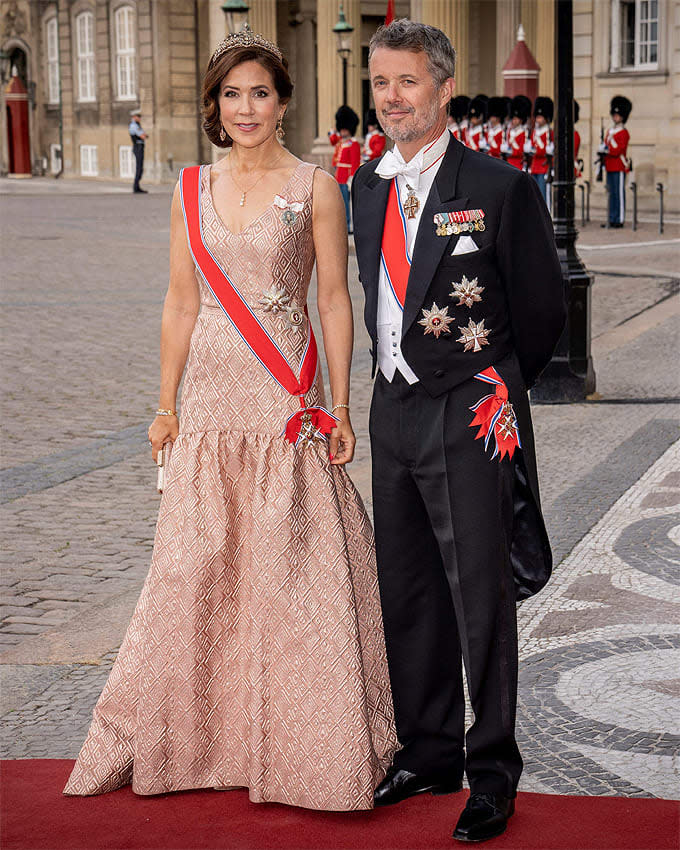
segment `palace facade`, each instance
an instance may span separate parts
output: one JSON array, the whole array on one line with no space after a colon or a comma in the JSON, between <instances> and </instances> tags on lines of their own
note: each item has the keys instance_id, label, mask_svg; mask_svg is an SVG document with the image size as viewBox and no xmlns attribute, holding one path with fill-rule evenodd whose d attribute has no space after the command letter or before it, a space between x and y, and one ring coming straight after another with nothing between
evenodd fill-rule
<instances>
[{"instance_id":1,"label":"palace facade","mask_svg":"<svg viewBox=\"0 0 680 850\"><path fill-rule=\"evenodd\" d=\"M211 160L215 154L202 132L198 105L201 76L213 49L225 35L226 23L221 0L0 0L0 72L1 78L0 173L59 174L105 180L132 177L134 165L127 128L131 109L141 107L143 128L149 135L145 165L145 181L172 182L182 166ZM623 93L632 100L630 152L642 207L656 204L655 183L664 183L668 208L680 210L680 0L574 0L574 61L575 95L580 104L581 155L585 164L584 178L594 181L594 161L602 123L607 126L610 97ZM338 19L341 0L248 0L250 28L277 42L288 57L296 90L286 118L286 143L297 156L327 165L331 157L326 135L343 95L342 67L332 29ZM519 25L523 25L528 46L540 66L539 94L554 97L554 0L396 0L396 14L438 26L450 36L458 52L457 94L503 94L502 69L515 43ZM347 67L347 101L361 117L370 105L367 59L369 38L384 19L387 0L344 0L344 16L354 29Z\"/></svg>"}]
</instances>

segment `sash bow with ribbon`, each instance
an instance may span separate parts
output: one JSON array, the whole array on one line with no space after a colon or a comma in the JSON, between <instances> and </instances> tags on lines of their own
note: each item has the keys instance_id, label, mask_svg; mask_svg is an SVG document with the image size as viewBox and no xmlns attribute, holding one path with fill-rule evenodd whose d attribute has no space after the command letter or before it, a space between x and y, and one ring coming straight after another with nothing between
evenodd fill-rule
<instances>
[{"instance_id":1,"label":"sash bow with ribbon","mask_svg":"<svg viewBox=\"0 0 680 850\"><path fill-rule=\"evenodd\" d=\"M287 420L282 435L292 444L308 444L317 439L325 439L339 420L322 406L306 407L305 396L315 382L318 366L318 350L311 323L307 320L307 340L298 376L291 367L283 353L259 320L227 273L220 265L204 241L201 217L201 165L183 168L180 177L180 193L189 247L196 267L218 303L252 353L279 386L300 400L300 409Z\"/></svg>"},{"instance_id":2,"label":"sash bow with ribbon","mask_svg":"<svg viewBox=\"0 0 680 850\"><path fill-rule=\"evenodd\" d=\"M495 386L495 392L483 397L470 408L476 414L469 427L480 427L475 439L484 438L484 446L486 451L492 438L495 442L495 448L492 459L499 455L501 461L506 454L511 459L516 448L521 448L521 444L517 421L512 405L509 401L507 387L503 380L494 367L490 367L482 372L475 375L475 379Z\"/></svg>"}]
</instances>

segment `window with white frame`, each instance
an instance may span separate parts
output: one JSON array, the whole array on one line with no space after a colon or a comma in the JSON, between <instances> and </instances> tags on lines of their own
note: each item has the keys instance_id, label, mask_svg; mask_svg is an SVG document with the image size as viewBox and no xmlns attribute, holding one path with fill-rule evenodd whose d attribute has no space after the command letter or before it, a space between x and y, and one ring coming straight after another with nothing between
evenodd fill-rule
<instances>
[{"instance_id":1,"label":"window with white frame","mask_svg":"<svg viewBox=\"0 0 680 850\"><path fill-rule=\"evenodd\" d=\"M654 70L658 67L659 57L659 0L612 0L612 38L610 67L612 71L629 70Z\"/></svg>"},{"instance_id":2,"label":"window with white frame","mask_svg":"<svg viewBox=\"0 0 680 850\"><path fill-rule=\"evenodd\" d=\"M98 176L98 164L97 145L80 145L80 171L82 176Z\"/></svg>"},{"instance_id":3,"label":"window with white frame","mask_svg":"<svg viewBox=\"0 0 680 850\"><path fill-rule=\"evenodd\" d=\"M115 56L117 87L118 98L122 100L136 100L136 63L135 14L132 6L122 6L115 12L114 19L115 41Z\"/></svg>"},{"instance_id":4,"label":"window with white frame","mask_svg":"<svg viewBox=\"0 0 680 850\"><path fill-rule=\"evenodd\" d=\"M76 31L76 45L78 88L78 101L83 102L90 102L95 101L95 66L94 43L94 16L91 11L80 12L75 19Z\"/></svg>"},{"instance_id":5,"label":"window with white frame","mask_svg":"<svg viewBox=\"0 0 680 850\"><path fill-rule=\"evenodd\" d=\"M135 175L135 160L131 145L121 145L119 148L119 173L121 178L133 178Z\"/></svg>"},{"instance_id":6,"label":"window with white frame","mask_svg":"<svg viewBox=\"0 0 680 850\"><path fill-rule=\"evenodd\" d=\"M58 104L60 100L60 80L59 57L58 34L58 24L56 15L48 20L46 24L46 39L48 98L48 104Z\"/></svg>"}]
</instances>

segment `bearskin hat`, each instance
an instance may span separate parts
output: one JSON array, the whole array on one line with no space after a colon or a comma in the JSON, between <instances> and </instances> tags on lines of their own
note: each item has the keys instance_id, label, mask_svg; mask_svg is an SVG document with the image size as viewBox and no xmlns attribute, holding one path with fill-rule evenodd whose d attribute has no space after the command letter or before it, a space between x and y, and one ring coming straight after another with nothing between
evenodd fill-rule
<instances>
[{"instance_id":1,"label":"bearskin hat","mask_svg":"<svg viewBox=\"0 0 680 850\"><path fill-rule=\"evenodd\" d=\"M478 96L473 98L469 105L468 112L468 117L471 118L481 117L482 121L486 120L487 112L487 99L483 96Z\"/></svg>"},{"instance_id":2,"label":"bearskin hat","mask_svg":"<svg viewBox=\"0 0 680 850\"><path fill-rule=\"evenodd\" d=\"M545 118L548 123L553 122L554 106L552 99L548 97L538 97L535 99L533 113L534 117L541 115Z\"/></svg>"},{"instance_id":3,"label":"bearskin hat","mask_svg":"<svg viewBox=\"0 0 680 850\"><path fill-rule=\"evenodd\" d=\"M335 125L338 132L344 129L349 130L352 135L355 133L359 123L359 116L349 107L343 104L337 111L335 115Z\"/></svg>"},{"instance_id":4,"label":"bearskin hat","mask_svg":"<svg viewBox=\"0 0 680 850\"><path fill-rule=\"evenodd\" d=\"M622 116L624 124L627 121L632 109L632 104L630 100L624 96L614 96L611 101L610 108L610 115L617 114Z\"/></svg>"},{"instance_id":5,"label":"bearskin hat","mask_svg":"<svg viewBox=\"0 0 680 850\"><path fill-rule=\"evenodd\" d=\"M574 119L573 117L574 124L578 123L580 114L580 109L578 101L573 100L573 111Z\"/></svg>"},{"instance_id":6,"label":"bearskin hat","mask_svg":"<svg viewBox=\"0 0 680 850\"><path fill-rule=\"evenodd\" d=\"M470 104L470 98L464 95L455 96L451 101L451 113L455 120L459 123L467 116L469 104Z\"/></svg>"},{"instance_id":7,"label":"bearskin hat","mask_svg":"<svg viewBox=\"0 0 680 850\"><path fill-rule=\"evenodd\" d=\"M366 112L364 119L364 132L367 133L368 131L368 126L371 125L377 126L380 131L382 129L377 117L376 111L373 107Z\"/></svg>"},{"instance_id":8,"label":"bearskin hat","mask_svg":"<svg viewBox=\"0 0 680 850\"><path fill-rule=\"evenodd\" d=\"M518 117L523 122L527 121L531 113L532 104L529 98L524 95L517 95L512 99L511 106L511 117Z\"/></svg>"},{"instance_id":9,"label":"bearskin hat","mask_svg":"<svg viewBox=\"0 0 680 850\"><path fill-rule=\"evenodd\" d=\"M500 97L489 97L487 112L489 117L497 117L502 122L505 120L508 114L508 103L506 103L506 98Z\"/></svg>"}]
</instances>

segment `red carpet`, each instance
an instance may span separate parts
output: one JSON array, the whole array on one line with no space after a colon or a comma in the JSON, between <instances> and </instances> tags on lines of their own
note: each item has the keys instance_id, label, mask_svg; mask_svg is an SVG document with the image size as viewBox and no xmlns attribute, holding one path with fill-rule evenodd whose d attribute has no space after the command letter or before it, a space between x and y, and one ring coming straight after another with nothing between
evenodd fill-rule
<instances>
[{"instance_id":1,"label":"red carpet","mask_svg":"<svg viewBox=\"0 0 680 850\"><path fill-rule=\"evenodd\" d=\"M193 791L154 797L135 796L128 787L106 795L85 798L63 797L60 793L74 762L67 760L18 760L2 762L2 819L0 839L2 850L213 850L395 850L451 850L465 846L450 839L456 819L466 800L466 792L446 797L418 796L397 806L364 813L343 814L314 812L279 805L250 803L246 792ZM521 850L677 850L679 843L678 819L680 804L668 800L558 796L525 793L518 796L517 811L506 834L488 843L491 848Z\"/></svg>"}]
</instances>

